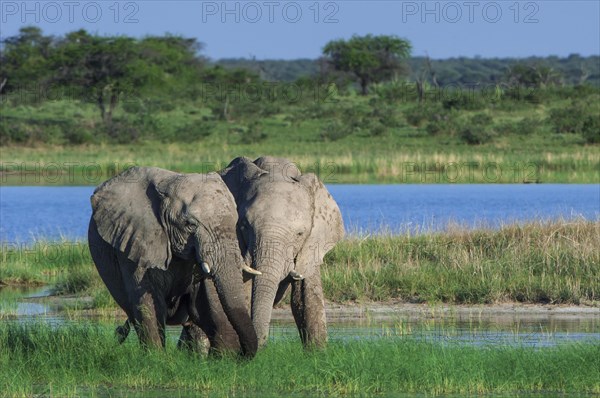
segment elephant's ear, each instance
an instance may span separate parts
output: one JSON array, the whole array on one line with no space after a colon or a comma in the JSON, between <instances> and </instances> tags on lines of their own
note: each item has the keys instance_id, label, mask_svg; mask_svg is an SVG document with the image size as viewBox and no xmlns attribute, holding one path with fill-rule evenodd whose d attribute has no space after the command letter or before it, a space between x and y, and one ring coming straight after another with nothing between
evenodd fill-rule
<instances>
[{"instance_id":1,"label":"elephant's ear","mask_svg":"<svg viewBox=\"0 0 600 398\"><path fill-rule=\"evenodd\" d=\"M314 199L312 226L310 233L299 253L296 259L296 265L302 267L297 271L307 276L317 267L311 267L311 265L319 266L323 261L324 256L344 237L344 229L343 220L338 206L326 188L318 178L313 173L301 175L298 182L310 190Z\"/></svg>"},{"instance_id":2,"label":"elephant's ear","mask_svg":"<svg viewBox=\"0 0 600 398\"><path fill-rule=\"evenodd\" d=\"M165 270L171 260L171 253L170 244L161 213L161 202L165 196L159 192L158 185L163 181L177 175L172 172L156 168L146 168L134 167L114 177L98 187L91 198L93 217L100 235L106 242L127 255L128 259L145 268L157 268Z\"/></svg>"},{"instance_id":3,"label":"elephant's ear","mask_svg":"<svg viewBox=\"0 0 600 398\"><path fill-rule=\"evenodd\" d=\"M253 163L260 168L272 174L272 178L287 181L298 179L301 174L299 167L289 159L267 156L263 156L256 159Z\"/></svg>"},{"instance_id":4,"label":"elephant's ear","mask_svg":"<svg viewBox=\"0 0 600 398\"><path fill-rule=\"evenodd\" d=\"M250 159L243 157L238 157L230 162L230 164L224 169L218 172L232 194L237 203L239 199L239 193L243 191L243 186L263 174L268 173L255 165Z\"/></svg>"}]
</instances>

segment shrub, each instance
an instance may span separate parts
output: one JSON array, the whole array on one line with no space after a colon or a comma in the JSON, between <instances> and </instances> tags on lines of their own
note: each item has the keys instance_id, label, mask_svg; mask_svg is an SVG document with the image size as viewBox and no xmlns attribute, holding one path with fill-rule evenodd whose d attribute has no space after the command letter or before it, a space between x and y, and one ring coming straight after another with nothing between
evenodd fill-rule
<instances>
[{"instance_id":1,"label":"shrub","mask_svg":"<svg viewBox=\"0 0 600 398\"><path fill-rule=\"evenodd\" d=\"M370 123L367 130L368 135L373 137L377 137L386 135L388 132L388 128L380 122L379 121L375 121L371 123Z\"/></svg>"},{"instance_id":2,"label":"shrub","mask_svg":"<svg viewBox=\"0 0 600 398\"><path fill-rule=\"evenodd\" d=\"M393 82L373 84L371 88L371 92L380 99L389 102L397 102L410 100L414 100L417 98L415 84L411 83L392 81Z\"/></svg>"},{"instance_id":3,"label":"shrub","mask_svg":"<svg viewBox=\"0 0 600 398\"><path fill-rule=\"evenodd\" d=\"M365 116L369 119L373 119L379 122L382 126L394 128L395 127L401 127L403 124L398 116L397 106L388 104L388 102L374 98L368 102L371 107L371 110L368 115Z\"/></svg>"},{"instance_id":4,"label":"shrub","mask_svg":"<svg viewBox=\"0 0 600 398\"><path fill-rule=\"evenodd\" d=\"M591 115L587 117L583 123L582 128L582 134L587 143L593 144L596 143L600 143L600 117L599 113L594 115Z\"/></svg>"},{"instance_id":5,"label":"shrub","mask_svg":"<svg viewBox=\"0 0 600 398\"><path fill-rule=\"evenodd\" d=\"M470 145L478 145L487 143L491 141L494 134L490 127L493 121L492 117L484 113L480 113L471 117L464 127L461 128L460 137L464 142Z\"/></svg>"},{"instance_id":6,"label":"shrub","mask_svg":"<svg viewBox=\"0 0 600 398\"><path fill-rule=\"evenodd\" d=\"M427 124L426 129L427 133L432 136L443 134L452 135L450 136L456 135L460 128L460 124L456 118L452 114L447 114L441 117L437 117L432 120Z\"/></svg>"},{"instance_id":7,"label":"shrub","mask_svg":"<svg viewBox=\"0 0 600 398\"><path fill-rule=\"evenodd\" d=\"M539 128L542 122L539 118L533 117L525 117L515 124L515 128L514 133L520 135L529 135L535 133Z\"/></svg>"},{"instance_id":8,"label":"shrub","mask_svg":"<svg viewBox=\"0 0 600 398\"><path fill-rule=\"evenodd\" d=\"M421 126L424 122L436 117L436 115L440 115L446 112L439 103L431 103L429 104L420 104L407 109L404 112L404 116L407 122L411 125L417 127Z\"/></svg>"},{"instance_id":9,"label":"shrub","mask_svg":"<svg viewBox=\"0 0 600 398\"><path fill-rule=\"evenodd\" d=\"M93 129L88 128L79 125L75 125L68 129L64 133L64 137L67 143L75 145L90 143L94 141Z\"/></svg>"},{"instance_id":10,"label":"shrub","mask_svg":"<svg viewBox=\"0 0 600 398\"><path fill-rule=\"evenodd\" d=\"M9 120L0 122L0 145L6 145L15 143L20 144L25 144L30 145L36 143L62 144L64 140L63 130L72 126L69 123L60 121L46 120L39 121L35 120Z\"/></svg>"},{"instance_id":11,"label":"shrub","mask_svg":"<svg viewBox=\"0 0 600 398\"><path fill-rule=\"evenodd\" d=\"M510 87L504 91L504 95L503 102L508 101L522 102L526 102L534 104L537 104L541 102L542 98L544 98L544 90L538 87L522 85L515 85L517 86Z\"/></svg>"},{"instance_id":12,"label":"shrub","mask_svg":"<svg viewBox=\"0 0 600 398\"><path fill-rule=\"evenodd\" d=\"M442 101L442 105L444 109L451 110L480 110L485 108L485 103L483 98L477 93L473 93L469 91L458 91L450 94L449 98L444 98Z\"/></svg>"},{"instance_id":13,"label":"shrub","mask_svg":"<svg viewBox=\"0 0 600 398\"><path fill-rule=\"evenodd\" d=\"M569 106L562 108L555 108L551 110L548 119L555 132L559 133L576 134L580 134L584 139L586 143L596 143L600 142L600 116L598 107L596 102L587 98L586 103L578 100L573 100Z\"/></svg>"},{"instance_id":14,"label":"shrub","mask_svg":"<svg viewBox=\"0 0 600 398\"><path fill-rule=\"evenodd\" d=\"M174 133L172 139L174 140L183 142L196 141L200 140L210 135L215 127L215 123L203 120L201 121L193 121L183 126L178 128Z\"/></svg>"},{"instance_id":15,"label":"shrub","mask_svg":"<svg viewBox=\"0 0 600 398\"><path fill-rule=\"evenodd\" d=\"M486 130L482 128L479 128L475 126L468 126L463 128L460 135L461 139L466 143L470 145L480 145L488 142L492 140L492 135Z\"/></svg>"},{"instance_id":16,"label":"shrub","mask_svg":"<svg viewBox=\"0 0 600 398\"><path fill-rule=\"evenodd\" d=\"M320 133L320 137L322 141L336 141L345 137L352 133L352 129L338 120L335 120L328 123Z\"/></svg>"},{"instance_id":17,"label":"shrub","mask_svg":"<svg viewBox=\"0 0 600 398\"><path fill-rule=\"evenodd\" d=\"M577 105L573 105L565 108L555 108L550 111L549 120L553 128L556 133L578 133L582 131L584 119L584 112L583 107Z\"/></svg>"},{"instance_id":18,"label":"shrub","mask_svg":"<svg viewBox=\"0 0 600 398\"><path fill-rule=\"evenodd\" d=\"M125 144L135 142L139 139L140 135L139 129L131 122L125 119L114 119L111 125L106 127L107 134L111 140L119 144Z\"/></svg>"},{"instance_id":19,"label":"shrub","mask_svg":"<svg viewBox=\"0 0 600 398\"><path fill-rule=\"evenodd\" d=\"M240 141L243 144L251 144L258 143L266 139L268 136L263 130L260 122L254 121L249 124L247 128L242 130Z\"/></svg>"},{"instance_id":20,"label":"shrub","mask_svg":"<svg viewBox=\"0 0 600 398\"><path fill-rule=\"evenodd\" d=\"M71 269L66 277L62 279L57 283L53 289L53 294L59 295L72 294L79 293L87 290L92 284L92 270Z\"/></svg>"}]
</instances>

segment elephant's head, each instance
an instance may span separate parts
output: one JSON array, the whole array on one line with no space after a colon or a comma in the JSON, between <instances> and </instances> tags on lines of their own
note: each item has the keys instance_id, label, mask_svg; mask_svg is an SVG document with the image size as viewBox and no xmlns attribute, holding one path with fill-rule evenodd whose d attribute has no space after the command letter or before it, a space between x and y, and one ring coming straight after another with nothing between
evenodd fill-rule
<instances>
[{"instance_id":1,"label":"elephant's head","mask_svg":"<svg viewBox=\"0 0 600 398\"><path fill-rule=\"evenodd\" d=\"M324 186L314 174L302 174L294 164L285 159L262 157L253 162L245 158L237 158L220 174L234 195L238 204L240 241L246 262L263 274L254 276L251 311L260 346L266 342L274 302L294 279L310 278L317 279L320 289L320 266L326 253L343 237L344 229L339 208Z\"/></svg>"},{"instance_id":2,"label":"elephant's head","mask_svg":"<svg viewBox=\"0 0 600 398\"><path fill-rule=\"evenodd\" d=\"M101 237L115 248L126 254L129 259L138 264L138 272L141 278L148 269L166 270L187 261L193 261L199 267L198 271L212 278L224 311L239 337L243 355L253 356L257 349L257 337L244 301L242 269L244 265L237 239L236 227L237 221L236 205L231 194L218 174L179 174L162 169L133 167L98 187L92 197L93 217Z\"/></svg>"}]
</instances>

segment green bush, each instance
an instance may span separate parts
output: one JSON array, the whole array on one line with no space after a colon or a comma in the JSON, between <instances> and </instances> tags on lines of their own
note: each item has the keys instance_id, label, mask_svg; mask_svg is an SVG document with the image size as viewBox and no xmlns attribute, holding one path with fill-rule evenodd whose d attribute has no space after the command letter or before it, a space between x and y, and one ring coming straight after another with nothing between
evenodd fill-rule
<instances>
[{"instance_id":1,"label":"green bush","mask_svg":"<svg viewBox=\"0 0 600 398\"><path fill-rule=\"evenodd\" d=\"M407 122L411 125L417 127L421 126L424 122L436 118L436 115L441 115L446 112L443 108L440 103L430 103L426 104L420 104L409 108L404 111L404 116Z\"/></svg>"},{"instance_id":2,"label":"green bush","mask_svg":"<svg viewBox=\"0 0 600 398\"><path fill-rule=\"evenodd\" d=\"M471 117L467 123L461 128L460 137L464 142L470 145L479 145L489 143L493 138L494 134L490 126L491 126L493 121L492 117L484 113L480 113Z\"/></svg>"},{"instance_id":3,"label":"green bush","mask_svg":"<svg viewBox=\"0 0 600 398\"><path fill-rule=\"evenodd\" d=\"M505 90L503 96L503 102L507 101L520 102L526 102L534 104L539 104L545 97L544 90L538 87L522 85L516 85Z\"/></svg>"},{"instance_id":4,"label":"green bush","mask_svg":"<svg viewBox=\"0 0 600 398\"><path fill-rule=\"evenodd\" d=\"M75 125L70 128L64 132L64 138L68 144L77 145L95 142L93 129L78 125Z\"/></svg>"},{"instance_id":5,"label":"green bush","mask_svg":"<svg viewBox=\"0 0 600 398\"><path fill-rule=\"evenodd\" d=\"M17 144L23 144L30 145L41 142L45 143L58 145L64 143L65 139L62 131L71 127L70 123L61 121L47 120L29 120L9 119L3 120L0 124L0 145Z\"/></svg>"},{"instance_id":6,"label":"green bush","mask_svg":"<svg viewBox=\"0 0 600 398\"><path fill-rule=\"evenodd\" d=\"M538 118L534 117L525 117L515 124L515 134L522 135L529 135L537 132L542 122L542 120Z\"/></svg>"},{"instance_id":7,"label":"green bush","mask_svg":"<svg viewBox=\"0 0 600 398\"><path fill-rule=\"evenodd\" d=\"M28 138L22 126L17 122L3 120L0 124L0 145L7 145L15 143L19 144L23 144L28 142Z\"/></svg>"},{"instance_id":8,"label":"green bush","mask_svg":"<svg viewBox=\"0 0 600 398\"><path fill-rule=\"evenodd\" d=\"M173 141L188 142L197 141L202 139L210 135L215 128L215 124L212 122L201 120L203 121L192 121L182 126L175 130L172 136L172 140L165 140L168 141Z\"/></svg>"},{"instance_id":9,"label":"green bush","mask_svg":"<svg viewBox=\"0 0 600 398\"><path fill-rule=\"evenodd\" d=\"M352 134L352 129L347 125L342 123L338 120L333 120L325 125L323 129L320 134L321 141L336 141L345 137Z\"/></svg>"},{"instance_id":10,"label":"green bush","mask_svg":"<svg viewBox=\"0 0 600 398\"><path fill-rule=\"evenodd\" d=\"M240 142L245 145L258 143L265 140L268 136L264 131L260 122L255 121L250 123L246 129L242 129L241 134Z\"/></svg>"},{"instance_id":11,"label":"green bush","mask_svg":"<svg viewBox=\"0 0 600 398\"><path fill-rule=\"evenodd\" d=\"M78 268L69 270L68 274L55 285L53 289L53 294L60 295L73 294L83 292L90 288L92 284L93 276L92 278L93 273L91 269L81 269Z\"/></svg>"},{"instance_id":12,"label":"green bush","mask_svg":"<svg viewBox=\"0 0 600 398\"><path fill-rule=\"evenodd\" d=\"M581 135L586 143L596 143L600 142L600 110L598 107L597 96L593 95L585 98L585 102L582 100L572 100L569 106L560 108L551 109L548 120L556 133L571 134L577 134Z\"/></svg>"},{"instance_id":13,"label":"green bush","mask_svg":"<svg viewBox=\"0 0 600 398\"><path fill-rule=\"evenodd\" d=\"M460 124L456 117L448 113L435 118L428 123L426 127L426 131L430 136L434 136L442 134L453 136L457 134L460 130L461 125Z\"/></svg>"},{"instance_id":14,"label":"green bush","mask_svg":"<svg viewBox=\"0 0 600 398\"><path fill-rule=\"evenodd\" d=\"M385 83L373 84L371 88L371 93L373 94L378 98L385 101L394 103L397 102L413 101L417 99L417 92L415 83L398 82L394 81L393 82Z\"/></svg>"},{"instance_id":15,"label":"green bush","mask_svg":"<svg viewBox=\"0 0 600 398\"><path fill-rule=\"evenodd\" d=\"M585 111L582 105L576 104L572 104L571 106L563 108L555 108L550 110L549 121L553 127L554 131L557 133L580 133L582 130L585 117Z\"/></svg>"},{"instance_id":16,"label":"green bush","mask_svg":"<svg viewBox=\"0 0 600 398\"><path fill-rule=\"evenodd\" d=\"M593 115L589 115L585 120L582 126L582 134L587 143L593 144L596 143L600 143L600 114L595 114Z\"/></svg>"},{"instance_id":17,"label":"green bush","mask_svg":"<svg viewBox=\"0 0 600 398\"><path fill-rule=\"evenodd\" d=\"M386 101L381 100L376 98L374 98L369 101L369 105L371 108L370 113L366 115L367 119L373 119L379 122L382 126L387 127L394 128L403 126L403 122L399 116L398 107L395 105L391 105Z\"/></svg>"},{"instance_id":18,"label":"green bush","mask_svg":"<svg viewBox=\"0 0 600 398\"><path fill-rule=\"evenodd\" d=\"M140 137L140 129L132 122L127 119L124 118L120 119L114 119L109 126L105 126L105 130L107 135L111 141L120 144L124 144L137 142Z\"/></svg>"},{"instance_id":19,"label":"green bush","mask_svg":"<svg viewBox=\"0 0 600 398\"><path fill-rule=\"evenodd\" d=\"M479 93L474 93L469 90L465 91L458 91L450 93L447 97L442 100L442 105L444 109L451 110L479 110L484 109L486 105L485 101Z\"/></svg>"}]
</instances>

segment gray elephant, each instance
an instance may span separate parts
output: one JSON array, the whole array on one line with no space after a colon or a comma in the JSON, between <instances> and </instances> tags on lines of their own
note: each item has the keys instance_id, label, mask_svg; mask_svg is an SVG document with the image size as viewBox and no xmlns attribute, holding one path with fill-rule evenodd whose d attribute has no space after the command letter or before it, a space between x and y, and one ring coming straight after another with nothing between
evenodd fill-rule
<instances>
[{"instance_id":1,"label":"gray elephant","mask_svg":"<svg viewBox=\"0 0 600 398\"><path fill-rule=\"evenodd\" d=\"M243 157L234 159L220 174L235 198L239 213L238 230L240 244L246 263L246 281L252 280L251 293L247 295L255 328L260 346L266 344L273 306L282 299L288 288L292 286L291 308L303 344L306 348L323 346L327 340L327 331L320 268L325 255L344 236L344 226L339 208L325 187L314 174L302 174L292 162L286 159L262 157L253 161ZM224 322L215 321L222 335L229 326ZM217 305L216 295L212 293L207 296Z\"/></svg>"},{"instance_id":2,"label":"gray elephant","mask_svg":"<svg viewBox=\"0 0 600 398\"><path fill-rule=\"evenodd\" d=\"M165 346L165 324L184 325L179 343L187 344L200 338L201 315L204 303L202 289L207 283L211 284L227 319L233 327L242 355L252 358L257 350L257 337L246 304L241 270L245 267L236 236L237 211L233 197L218 174L180 174L157 168L133 167L99 185L91 198L93 213L89 224L88 239L92 258L101 277L113 297L128 316L128 323L120 329L126 338L130 323L134 326L143 346ZM212 345L218 345L218 336L211 330L206 330Z\"/></svg>"}]
</instances>

